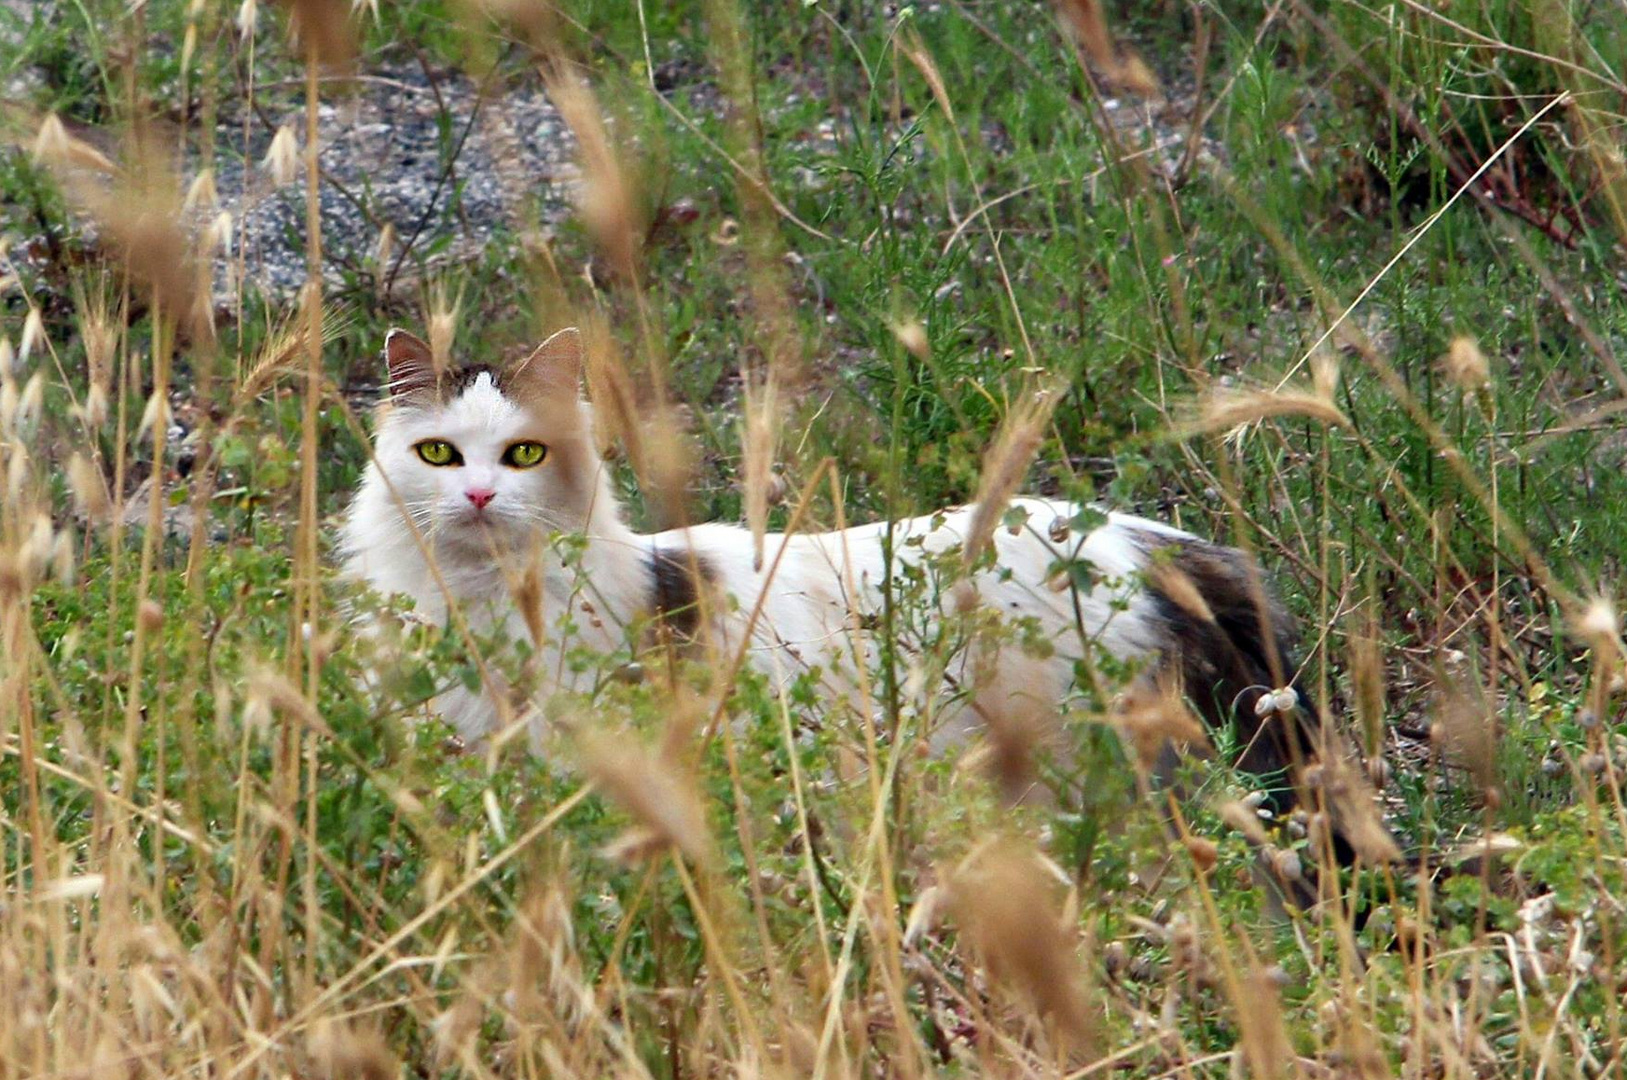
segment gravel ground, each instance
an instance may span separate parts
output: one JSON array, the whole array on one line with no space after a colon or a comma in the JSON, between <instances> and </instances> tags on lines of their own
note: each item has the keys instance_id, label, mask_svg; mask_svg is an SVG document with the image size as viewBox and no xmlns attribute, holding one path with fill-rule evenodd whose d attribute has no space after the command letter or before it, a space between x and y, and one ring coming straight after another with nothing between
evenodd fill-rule
<instances>
[{"instance_id":1,"label":"gravel ground","mask_svg":"<svg viewBox=\"0 0 1627 1080\"><path fill-rule=\"evenodd\" d=\"M459 72L427 72L417 67L375 66L320 105L320 201L325 276L335 285L351 274L375 271L382 232L388 227L396 238L381 275L390 285L413 279L420 257L431 268L474 256L503 231L551 225L567 213L575 144L559 115L537 85L483 86ZM277 189L264 160L277 128L286 125L298 135L305 129L299 88L282 86L256 93L256 109L242 105L221 123L220 143L238 151L218 167L216 183L224 207L234 215L245 281L279 300L292 295L307 277L304 175ZM230 292L229 277L222 275L222 288Z\"/></svg>"},{"instance_id":2,"label":"gravel ground","mask_svg":"<svg viewBox=\"0 0 1627 1080\"><path fill-rule=\"evenodd\" d=\"M545 233L568 214L576 173L572 135L533 74L522 69L480 82L459 70L429 68L412 61L362 57L357 78L329 80L320 109L320 204L324 278L330 286L356 285L412 294L421 275L477 256L491 244L538 228ZM302 138L305 127L302 84L297 78L256 86L250 96L239 85L222 104L216 136L215 185L222 208L231 215L235 246L232 259L221 258L216 278L218 311L235 318L242 295L261 292L274 305L287 304L307 277L306 213L302 161L293 180L278 186L265 162L275 134L284 125ZM1185 163L1202 171L1221 155L1206 135L1190 155L1192 88L1175 85L1166 101L1153 105L1126 98L1108 98L1102 108L1125 150L1136 154L1157 173L1173 177ZM692 115L721 109L706 69L671 70L667 63L656 72L656 83ZM25 33L29 19L63 13L60 1L0 0L0 49ZM16 101L34 96L39 73L20 68L7 82L6 93ZM834 147L831 131L820 130L807 141L815 152ZM194 156L183 166L187 185L205 165ZM106 145L112 133L80 131L81 136ZM394 236L381 263L381 237ZM94 240L89 226L81 222L85 240Z\"/></svg>"}]
</instances>

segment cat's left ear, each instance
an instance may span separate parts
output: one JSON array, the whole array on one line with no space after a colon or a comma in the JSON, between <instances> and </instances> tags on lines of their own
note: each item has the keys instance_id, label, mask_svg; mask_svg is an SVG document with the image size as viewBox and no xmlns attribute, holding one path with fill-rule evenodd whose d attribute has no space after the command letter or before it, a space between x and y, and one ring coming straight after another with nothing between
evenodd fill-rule
<instances>
[{"instance_id":1,"label":"cat's left ear","mask_svg":"<svg viewBox=\"0 0 1627 1080\"><path fill-rule=\"evenodd\" d=\"M574 400L579 397L583 365L583 351L580 333L575 327L559 330L536 348L526 359L515 366L510 373L511 384L528 386L535 393L552 398Z\"/></svg>"}]
</instances>

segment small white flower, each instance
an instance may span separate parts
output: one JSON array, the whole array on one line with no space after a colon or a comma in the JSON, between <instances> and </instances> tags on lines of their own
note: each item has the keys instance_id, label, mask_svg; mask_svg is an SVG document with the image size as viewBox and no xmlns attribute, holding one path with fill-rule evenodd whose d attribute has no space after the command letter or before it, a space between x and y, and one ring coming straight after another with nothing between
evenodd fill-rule
<instances>
[{"instance_id":1,"label":"small white flower","mask_svg":"<svg viewBox=\"0 0 1627 1080\"><path fill-rule=\"evenodd\" d=\"M258 10L257 0L242 0L236 19L236 27L240 37L246 39L252 36L256 26Z\"/></svg>"}]
</instances>

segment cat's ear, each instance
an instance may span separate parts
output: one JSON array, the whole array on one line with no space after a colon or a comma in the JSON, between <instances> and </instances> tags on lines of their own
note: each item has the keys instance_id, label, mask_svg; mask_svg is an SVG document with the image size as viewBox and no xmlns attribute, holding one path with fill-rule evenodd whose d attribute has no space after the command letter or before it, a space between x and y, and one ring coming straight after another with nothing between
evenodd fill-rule
<instances>
[{"instance_id":1,"label":"cat's ear","mask_svg":"<svg viewBox=\"0 0 1627 1080\"><path fill-rule=\"evenodd\" d=\"M575 327L559 330L536 348L528 357L513 368L509 377L511 385L525 387L533 393L551 398L575 400L579 396L583 365L583 351L581 335Z\"/></svg>"},{"instance_id":2,"label":"cat's ear","mask_svg":"<svg viewBox=\"0 0 1627 1080\"><path fill-rule=\"evenodd\" d=\"M431 347L419 338L399 328L392 328L386 335L383 353L388 373L388 389L391 397L398 398L423 390L433 390L437 384L437 374Z\"/></svg>"}]
</instances>

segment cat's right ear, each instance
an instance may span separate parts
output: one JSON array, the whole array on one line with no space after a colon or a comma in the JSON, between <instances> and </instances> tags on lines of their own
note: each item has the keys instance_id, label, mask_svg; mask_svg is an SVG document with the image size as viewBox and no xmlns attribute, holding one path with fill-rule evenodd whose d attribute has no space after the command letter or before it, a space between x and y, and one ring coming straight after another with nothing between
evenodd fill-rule
<instances>
[{"instance_id":1,"label":"cat's right ear","mask_svg":"<svg viewBox=\"0 0 1627 1080\"><path fill-rule=\"evenodd\" d=\"M421 391L433 391L437 384L437 375L431 347L419 338L399 328L392 328L386 335L383 352L388 374L388 390L391 398L399 398Z\"/></svg>"}]
</instances>

